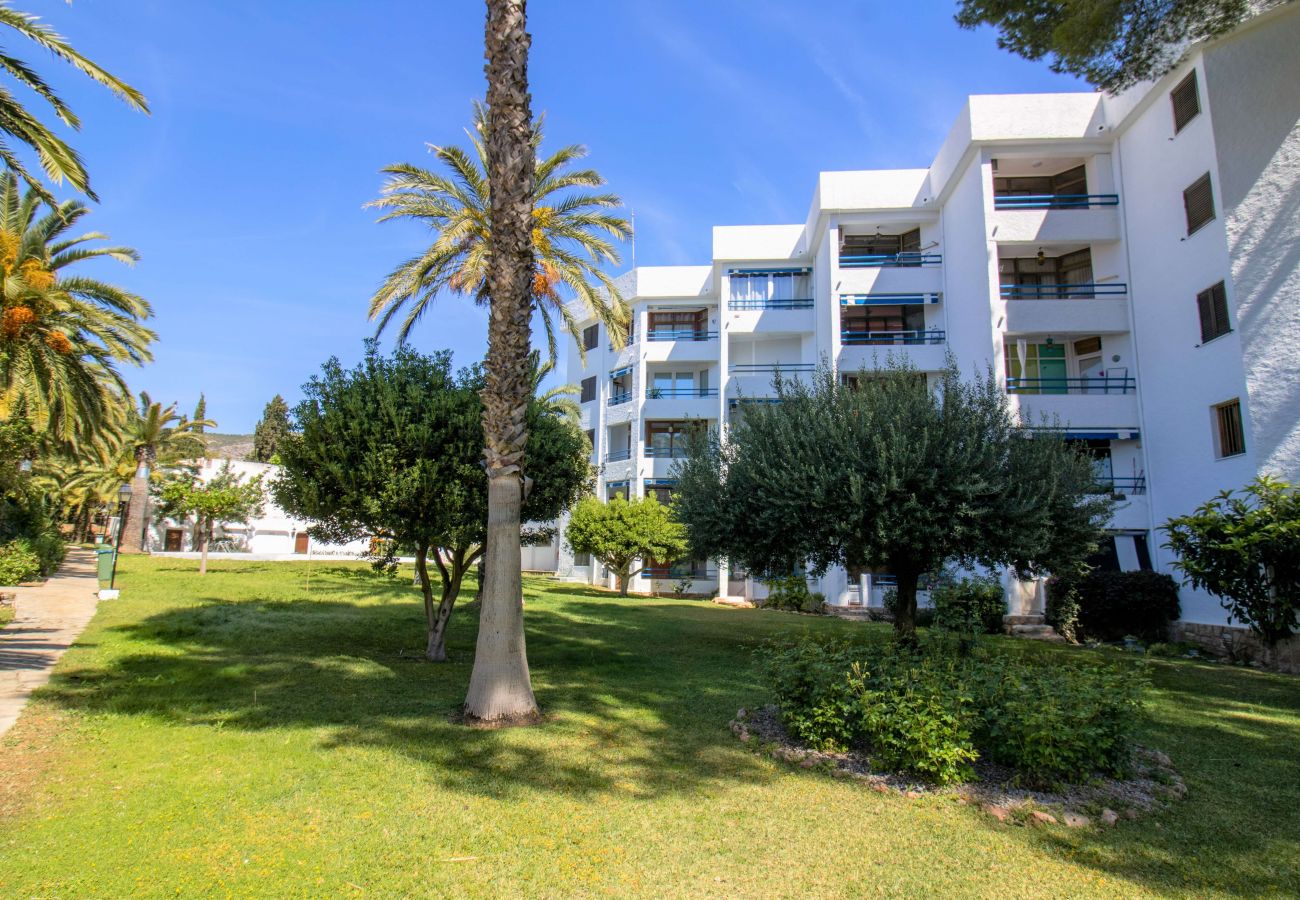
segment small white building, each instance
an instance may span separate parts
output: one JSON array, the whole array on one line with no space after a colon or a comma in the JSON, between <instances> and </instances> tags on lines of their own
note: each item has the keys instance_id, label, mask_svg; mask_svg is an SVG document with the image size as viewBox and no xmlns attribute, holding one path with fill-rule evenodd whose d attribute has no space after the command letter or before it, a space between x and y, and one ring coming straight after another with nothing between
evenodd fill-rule
<instances>
[{"instance_id":1,"label":"small white building","mask_svg":"<svg viewBox=\"0 0 1300 900\"><path fill-rule=\"evenodd\" d=\"M846 375L889 355L901 355L922 371L938 371L951 351L963 371L992 365L1014 409L1030 419L1055 415L1096 459L1098 479L1124 499L1110 523L1109 555L1116 568L1173 571L1158 526L1264 471L1300 481L1300 91L1300 4L1263 14L1226 37L1199 46L1169 75L1114 97L1096 93L972 96L927 169L821 173L805 222L714 228L712 260L703 266L637 267L619 281L634 313L629 344L615 351L603 327L574 305L585 328L586 367L571 353L567 378L581 385L582 422L592 440L601 496L668 494L687 430L701 422L724 433L740 401L770 397L773 373L802 377L823 361ZM668 591L685 576L692 592L754 597L762 586L714 561L698 560L673 571L645 572L633 589ZM851 581L843 570L828 573L817 587L836 605L874 604L888 573ZM1185 621L1218 625L1227 620L1216 598L1187 588L1181 598ZM608 576L562 547L557 574L578 581L600 581ZM1022 615L1041 610L1042 588L1008 582L1009 609Z\"/></svg>"},{"instance_id":2,"label":"small white building","mask_svg":"<svg viewBox=\"0 0 1300 900\"><path fill-rule=\"evenodd\" d=\"M209 554L238 553L244 558L269 559L289 559L315 557L360 558L370 549L370 539L360 539L344 544L332 544L314 539L307 532L311 522L293 517L276 505L268 488L281 468L276 465L245 460L205 459L200 463L199 478L204 482L212 480L227 464L245 483L260 475L268 491L262 515L245 524L218 524L214 530L214 544ZM180 522L154 517L148 529L146 550L155 554L198 554L198 548L194 540L195 521Z\"/></svg>"}]
</instances>

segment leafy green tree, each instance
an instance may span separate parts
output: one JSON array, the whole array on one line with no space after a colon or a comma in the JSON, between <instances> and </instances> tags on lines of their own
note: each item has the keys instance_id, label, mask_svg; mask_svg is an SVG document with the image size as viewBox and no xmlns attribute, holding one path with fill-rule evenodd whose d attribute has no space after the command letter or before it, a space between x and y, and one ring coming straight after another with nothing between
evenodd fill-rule
<instances>
[{"instance_id":1,"label":"leafy green tree","mask_svg":"<svg viewBox=\"0 0 1300 900\"><path fill-rule=\"evenodd\" d=\"M253 452L251 458L255 461L267 463L276 455L280 446L291 432L288 405L280 394L276 394L265 407L262 417L255 427Z\"/></svg>"},{"instance_id":2,"label":"leafy green tree","mask_svg":"<svg viewBox=\"0 0 1300 900\"><path fill-rule=\"evenodd\" d=\"M591 497L584 498L572 510L566 532L566 540L575 553L589 553L616 574L620 595L627 596L631 579L650 563L671 564L687 554L686 529L673 519L669 508L660 504L654 495L628 501L620 494L607 502Z\"/></svg>"},{"instance_id":3,"label":"leafy green tree","mask_svg":"<svg viewBox=\"0 0 1300 900\"><path fill-rule=\"evenodd\" d=\"M1164 546L1178 555L1175 565L1194 586L1215 595L1234 618L1245 623L1271 647L1296 633L1300 619L1300 492L1286 482L1263 475L1238 492L1224 491L1190 515L1170 519L1162 528L1169 538Z\"/></svg>"},{"instance_id":4,"label":"leafy green tree","mask_svg":"<svg viewBox=\"0 0 1300 900\"><path fill-rule=\"evenodd\" d=\"M388 537L395 545L414 547L427 624L427 658L445 661L445 633L465 577L483 552L488 519L487 480L481 462L483 435L480 371L471 369L453 377L449 350L426 356L400 345L389 358L381 355L372 340L360 365L347 371L334 358L304 388L304 400L293 411L300 432L280 445L283 470L273 489L281 507L313 522L312 533L337 542L367 535ZM553 520L591 487L590 446L584 432L553 408L538 400L529 407L529 449L532 478L522 512L533 522ZM436 604L426 561L432 559L441 579L441 595Z\"/></svg>"},{"instance_id":5,"label":"leafy green tree","mask_svg":"<svg viewBox=\"0 0 1300 900\"><path fill-rule=\"evenodd\" d=\"M714 436L697 441L677 470L678 492L674 512L687 527L694 552L730 560L757 574L783 575L806 565L818 573L833 565L886 568L898 578L896 629L902 640L914 638L917 581L948 563L994 567L1013 566L1023 578L1066 566L1094 551L1114 500L1095 493L1090 461L1048 430L1020 428L992 374L963 382L951 360L931 389L922 374L902 363L859 373L856 385L842 384L825 368L808 385L777 381L778 403L750 405L725 439Z\"/></svg>"},{"instance_id":6,"label":"leafy green tree","mask_svg":"<svg viewBox=\"0 0 1300 900\"><path fill-rule=\"evenodd\" d=\"M35 152L44 171L56 184L65 180L93 199L97 199L91 190L87 173L78 154L34 115L7 89L0 87L0 131L15 139ZM142 94L79 53L61 36L39 21L38 17L15 9L8 2L0 3L0 23L109 89L132 107L147 112L147 104ZM5 53L0 56L0 69L49 104L62 123L75 129L80 128L80 120L45 80L33 69L17 57ZM0 141L0 163L19 176L48 203L56 202L45 187L35 180L6 143Z\"/></svg>"},{"instance_id":7,"label":"leafy green tree","mask_svg":"<svg viewBox=\"0 0 1300 900\"><path fill-rule=\"evenodd\" d=\"M963 27L972 29L987 23L999 30L998 45L1030 60L1050 59L1051 70L1076 75L1113 94L1136 83L1164 75L1179 63L1190 44L1225 34L1250 17L1290 0L1091 0L960 0L956 21Z\"/></svg>"},{"instance_id":8,"label":"leafy green tree","mask_svg":"<svg viewBox=\"0 0 1300 900\"><path fill-rule=\"evenodd\" d=\"M159 512L161 516L184 521L191 516L195 517L200 554L200 575L206 574L209 548L216 525L245 524L262 513L266 497L262 474L244 482L241 475L233 471L230 462L226 461L216 475L204 482L190 472L182 471L171 473L162 481L159 491Z\"/></svg>"},{"instance_id":9,"label":"leafy green tree","mask_svg":"<svg viewBox=\"0 0 1300 900\"><path fill-rule=\"evenodd\" d=\"M36 429L66 443L84 439L120 418L128 393L117 364L139 365L152 359L149 346L157 335L142 324L153 313L147 300L100 279L68 273L69 266L103 257L131 265L139 258L135 250L121 246L90 246L105 236L94 231L70 238L68 233L90 210L82 201L68 200L43 211L41 199L35 189L22 193L14 173L0 173L0 311L0 422L17 417L29 419Z\"/></svg>"}]
</instances>

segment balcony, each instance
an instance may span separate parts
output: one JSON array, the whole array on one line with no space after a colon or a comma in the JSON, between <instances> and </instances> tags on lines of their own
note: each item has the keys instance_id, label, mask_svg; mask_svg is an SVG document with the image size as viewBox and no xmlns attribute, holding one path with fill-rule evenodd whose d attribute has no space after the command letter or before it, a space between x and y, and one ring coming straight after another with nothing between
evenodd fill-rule
<instances>
[{"instance_id":1,"label":"balcony","mask_svg":"<svg viewBox=\"0 0 1300 900\"><path fill-rule=\"evenodd\" d=\"M631 401L633 394L629 391L624 391L610 396L607 401L607 405L611 407L621 405Z\"/></svg>"},{"instance_id":2,"label":"balcony","mask_svg":"<svg viewBox=\"0 0 1300 900\"><path fill-rule=\"evenodd\" d=\"M631 450L626 448L624 449L612 450L606 453L606 462L617 462L629 460L631 457Z\"/></svg>"},{"instance_id":3,"label":"balcony","mask_svg":"<svg viewBox=\"0 0 1300 900\"><path fill-rule=\"evenodd\" d=\"M810 373L815 371L816 365L812 363L765 363L761 364L732 364L729 368L729 373L734 376L763 375L774 375L779 371L782 375L797 373Z\"/></svg>"},{"instance_id":4,"label":"balcony","mask_svg":"<svg viewBox=\"0 0 1300 900\"><path fill-rule=\"evenodd\" d=\"M658 565L646 565L641 572L642 577L648 579L663 579L682 580L688 578L694 580L716 580L718 576L716 571L706 569L686 563L668 566Z\"/></svg>"},{"instance_id":5,"label":"balcony","mask_svg":"<svg viewBox=\"0 0 1300 900\"><path fill-rule=\"evenodd\" d=\"M728 303L728 308L733 311L797 310L814 308L814 300L810 298L788 299L760 298L756 299L751 298L747 299L731 299Z\"/></svg>"},{"instance_id":6,"label":"balcony","mask_svg":"<svg viewBox=\"0 0 1300 900\"><path fill-rule=\"evenodd\" d=\"M942 265L942 255L934 253L912 252L900 252L898 253L872 254L840 254L838 265L842 268L910 268Z\"/></svg>"},{"instance_id":7,"label":"balcony","mask_svg":"<svg viewBox=\"0 0 1300 900\"><path fill-rule=\"evenodd\" d=\"M1102 476L1097 478L1098 493L1109 493L1126 496L1135 495L1144 495L1146 491L1146 480L1144 475L1130 477Z\"/></svg>"},{"instance_id":8,"label":"balcony","mask_svg":"<svg viewBox=\"0 0 1300 900\"><path fill-rule=\"evenodd\" d=\"M875 331L871 332L849 331L841 331L841 344L848 346L855 345L911 345L942 344L946 343L946 332L938 329L929 330L899 331Z\"/></svg>"},{"instance_id":9,"label":"balcony","mask_svg":"<svg viewBox=\"0 0 1300 900\"><path fill-rule=\"evenodd\" d=\"M656 388L652 387L646 389L645 395L647 400L652 400L670 398L705 398L718 396L718 390L713 388Z\"/></svg>"},{"instance_id":10,"label":"balcony","mask_svg":"<svg viewBox=\"0 0 1300 900\"><path fill-rule=\"evenodd\" d=\"M1118 205L1119 199L1118 194L1034 194L1000 195L995 193L994 208L998 210L1019 209L1084 209Z\"/></svg>"},{"instance_id":11,"label":"balcony","mask_svg":"<svg viewBox=\"0 0 1300 900\"><path fill-rule=\"evenodd\" d=\"M685 445L677 446L651 446L647 445L644 450L644 454L645 458L654 459L678 459L685 458L687 454L687 450Z\"/></svg>"},{"instance_id":12,"label":"balcony","mask_svg":"<svg viewBox=\"0 0 1300 900\"><path fill-rule=\"evenodd\" d=\"M719 332L703 330L652 330L647 335L647 340L652 342L675 341L703 341L716 340Z\"/></svg>"}]
</instances>

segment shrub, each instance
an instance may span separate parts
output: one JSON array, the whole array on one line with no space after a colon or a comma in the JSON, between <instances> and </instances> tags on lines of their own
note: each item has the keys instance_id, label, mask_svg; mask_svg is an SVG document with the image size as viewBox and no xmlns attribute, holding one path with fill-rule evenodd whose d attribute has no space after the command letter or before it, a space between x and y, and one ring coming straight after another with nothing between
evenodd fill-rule
<instances>
[{"instance_id":1,"label":"shrub","mask_svg":"<svg viewBox=\"0 0 1300 900\"><path fill-rule=\"evenodd\" d=\"M0 547L0 585L15 585L38 578L42 573L41 559L27 539L18 539Z\"/></svg>"},{"instance_id":2,"label":"shrub","mask_svg":"<svg viewBox=\"0 0 1300 900\"><path fill-rule=\"evenodd\" d=\"M934 623L936 627L963 634L996 634L1001 632L1006 608L1003 586L994 578L963 578L952 582L940 584L931 589L931 595L934 605Z\"/></svg>"},{"instance_id":3,"label":"shrub","mask_svg":"<svg viewBox=\"0 0 1300 900\"><path fill-rule=\"evenodd\" d=\"M57 532L47 531L36 535L30 541L32 549L40 561L42 575L51 574L58 569L66 554L66 544Z\"/></svg>"},{"instance_id":4,"label":"shrub","mask_svg":"<svg viewBox=\"0 0 1300 900\"><path fill-rule=\"evenodd\" d=\"M1083 638L1104 641L1118 641L1131 634L1146 643L1168 640L1168 625L1179 617L1180 609L1177 583L1167 574L1149 571L1116 572L1112 571L1094 571L1076 580L1062 578L1048 591L1073 591L1077 597L1078 611L1077 632Z\"/></svg>"},{"instance_id":5,"label":"shrub","mask_svg":"<svg viewBox=\"0 0 1300 900\"><path fill-rule=\"evenodd\" d=\"M758 652L760 668L781 709L783 720L793 737L819 749L838 750L855 746L870 752L880 765L945 784L970 777L972 763L980 756L1015 769L1026 783L1041 785L1083 781L1097 773L1122 774L1128 763L1146 681L1140 674L1108 665L1064 663L1056 656L989 654L955 658L944 641L927 642L919 651L891 645L857 647L806 641L786 646L769 645Z\"/></svg>"},{"instance_id":6,"label":"shrub","mask_svg":"<svg viewBox=\"0 0 1300 900\"><path fill-rule=\"evenodd\" d=\"M1054 628L1056 632L1070 642L1078 642L1079 603L1075 580L1066 578L1054 577L1048 579L1046 587L1045 622Z\"/></svg>"},{"instance_id":7,"label":"shrub","mask_svg":"<svg viewBox=\"0 0 1300 900\"><path fill-rule=\"evenodd\" d=\"M824 594L810 592L805 578L799 574L772 578L767 580L768 594L763 603L763 607L798 612L825 613L826 601Z\"/></svg>"}]
</instances>

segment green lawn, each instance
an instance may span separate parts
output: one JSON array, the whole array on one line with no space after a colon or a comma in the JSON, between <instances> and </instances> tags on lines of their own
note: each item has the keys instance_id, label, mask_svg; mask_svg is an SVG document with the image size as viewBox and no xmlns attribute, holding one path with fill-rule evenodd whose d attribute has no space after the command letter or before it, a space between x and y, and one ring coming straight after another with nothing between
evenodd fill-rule
<instances>
[{"instance_id":1,"label":"green lawn","mask_svg":"<svg viewBox=\"0 0 1300 900\"><path fill-rule=\"evenodd\" d=\"M1108 831L1005 826L949 799L884 796L750 753L726 729L736 708L763 700L748 658L756 642L773 635L879 627L685 601L630 599L530 579L526 586L528 636L534 686L549 719L541 727L496 731L469 730L449 723L467 684L474 629L470 616L456 620L449 641L453 664L421 663L422 615L412 588L349 564L219 564L202 580L191 561L123 558L120 601L107 603L0 749L0 896L234 895L239 896L645 895L692 896L974 895L981 896L1300 895L1300 679L1184 662L1156 664L1149 743L1166 750L1186 777L1190 798L1167 811Z\"/></svg>"}]
</instances>

